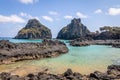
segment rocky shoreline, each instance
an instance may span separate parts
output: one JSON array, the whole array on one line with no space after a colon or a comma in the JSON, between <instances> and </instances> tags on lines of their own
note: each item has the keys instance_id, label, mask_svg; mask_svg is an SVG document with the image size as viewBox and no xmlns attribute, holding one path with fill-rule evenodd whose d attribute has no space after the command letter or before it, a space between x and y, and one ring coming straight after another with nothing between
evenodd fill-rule
<instances>
[{"instance_id":1,"label":"rocky shoreline","mask_svg":"<svg viewBox=\"0 0 120 80\"><path fill-rule=\"evenodd\" d=\"M90 75L83 75L77 72L74 72L70 69L69 69L65 72L62 74L56 74L58 75L47 73L47 68L45 71L37 73L33 74L35 73L31 73L23 77L21 77L18 75L11 75L10 73L2 72L0 75L0 80L120 80L120 65L110 65L109 67L108 65L107 71L104 73L97 71L94 72L89 74Z\"/></svg>"},{"instance_id":2,"label":"rocky shoreline","mask_svg":"<svg viewBox=\"0 0 120 80\"><path fill-rule=\"evenodd\" d=\"M57 40L54 41L45 39L41 42L43 43L14 43L10 42L7 40L0 40L0 64L6 64L13 63L19 61L26 60L39 59L44 58L55 57L68 52L68 47L67 49L66 44Z\"/></svg>"},{"instance_id":3,"label":"rocky shoreline","mask_svg":"<svg viewBox=\"0 0 120 80\"><path fill-rule=\"evenodd\" d=\"M70 45L75 46L83 46L96 45L111 45L113 47L120 48L120 40L95 40L82 38L78 38L80 39L77 39L70 41Z\"/></svg>"}]
</instances>

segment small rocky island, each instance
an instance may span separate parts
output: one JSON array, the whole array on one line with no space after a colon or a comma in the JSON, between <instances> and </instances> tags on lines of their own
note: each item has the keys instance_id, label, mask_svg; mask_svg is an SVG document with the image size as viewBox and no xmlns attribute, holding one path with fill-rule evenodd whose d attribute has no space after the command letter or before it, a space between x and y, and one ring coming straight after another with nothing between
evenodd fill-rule
<instances>
[{"instance_id":1,"label":"small rocky island","mask_svg":"<svg viewBox=\"0 0 120 80\"><path fill-rule=\"evenodd\" d=\"M17 61L26 60L39 59L44 58L55 57L57 56L68 52L68 48L67 48L65 43L55 40L55 41L45 39L41 42L43 43L14 43L10 42L7 40L0 40L0 64L7 64L12 63Z\"/></svg>"},{"instance_id":2,"label":"small rocky island","mask_svg":"<svg viewBox=\"0 0 120 80\"><path fill-rule=\"evenodd\" d=\"M71 23L66 26L67 27L62 28L58 34L57 39L65 39L69 40L74 39L85 36L89 33L90 33L90 32L85 25L81 23L81 19L80 18L76 19L78 18L74 18L71 22Z\"/></svg>"},{"instance_id":3,"label":"small rocky island","mask_svg":"<svg viewBox=\"0 0 120 80\"><path fill-rule=\"evenodd\" d=\"M108 65L107 72L103 73L99 71L94 71L96 72L91 73L88 75L83 75L77 72L74 72L70 69L69 69L65 72L62 74L57 74L59 75L47 73L46 71L37 73L33 74L35 73L31 73L23 77L21 77L17 75L12 75L9 73L4 72L0 74L0 80L120 80L120 65L110 65L109 67Z\"/></svg>"},{"instance_id":4,"label":"small rocky island","mask_svg":"<svg viewBox=\"0 0 120 80\"><path fill-rule=\"evenodd\" d=\"M15 39L51 39L52 37L51 30L49 29L38 21L37 19L30 19L24 28L20 30L16 36L15 35Z\"/></svg>"}]
</instances>

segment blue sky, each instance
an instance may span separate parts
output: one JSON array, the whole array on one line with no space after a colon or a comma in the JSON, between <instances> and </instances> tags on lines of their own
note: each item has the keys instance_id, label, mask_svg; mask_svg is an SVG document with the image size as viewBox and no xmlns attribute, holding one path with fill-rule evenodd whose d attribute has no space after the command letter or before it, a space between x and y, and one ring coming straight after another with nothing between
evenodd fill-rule
<instances>
[{"instance_id":1,"label":"blue sky","mask_svg":"<svg viewBox=\"0 0 120 80\"><path fill-rule=\"evenodd\" d=\"M61 28L62 28L65 26L70 23L71 19L76 18L81 18L83 24L87 26L90 31L95 31L99 29L99 27L106 26L106 25L111 26L120 26L120 0L0 0L0 37L14 37L20 29L24 27L29 19L35 18L39 20L41 23L45 25L52 30L53 37L56 37Z\"/></svg>"}]
</instances>

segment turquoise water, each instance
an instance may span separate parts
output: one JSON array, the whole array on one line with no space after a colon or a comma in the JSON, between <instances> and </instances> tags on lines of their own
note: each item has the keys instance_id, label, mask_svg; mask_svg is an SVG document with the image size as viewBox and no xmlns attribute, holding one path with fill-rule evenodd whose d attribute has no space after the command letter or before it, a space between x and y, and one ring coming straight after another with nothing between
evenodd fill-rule
<instances>
[{"instance_id":1,"label":"turquoise water","mask_svg":"<svg viewBox=\"0 0 120 80\"><path fill-rule=\"evenodd\" d=\"M27 39L18 39L6 38L0 38L0 40L9 40L11 42L18 43L31 42L42 42L42 40L38 39L34 40L34 39L29 40Z\"/></svg>"},{"instance_id":2,"label":"turquoise water","mask_svg":"<svg viewBox=\"0 0 120 80\"><path fill-rule=\"evenodd\" d=\"M35 72L46 69L48 68L51 73L57 73L55 74L62 73L67 70L66 69L70 68L74 71L81 72L79 73L87 74L96 70L102 71L102 72L106 71L107 66L113 64L120 64L120 49L118 48L114 48L110 46L98 45L93 45L85 47L73 47L69 45L68 41L61 40L67 43L66 44L68 47L69 48L69 52L60 56L54 58L50 58L37 60L29 60L25 61L17 62L13 64L5 65L0 65L0 71L9 71L18 74L25 74L31 70L33 70ZM8 39L12 42L40 42L43 40L29 40L19 39L21 40L15 39ZM17 72L20 71L22 72Z\"/></svg>"}]
</instances>

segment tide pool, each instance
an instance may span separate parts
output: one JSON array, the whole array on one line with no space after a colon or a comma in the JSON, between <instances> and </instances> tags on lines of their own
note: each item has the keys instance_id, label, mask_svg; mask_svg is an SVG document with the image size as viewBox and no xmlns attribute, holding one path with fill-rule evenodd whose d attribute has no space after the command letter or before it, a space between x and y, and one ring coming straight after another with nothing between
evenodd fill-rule
<instances>
[{"instance_id":1,"label":"tide pool","mask_svg":"<svg viewBox=\"0 0 120 80\"><path fill-rule=\"evenodd\" d=\"M68 41L62 40L63 41L64 41L69 49L69 52L67 53L54 58L50 58L35 60L29 60L17 62L12 64L4 65L0 65L0 72L6 71L15 74L23 75L31 72L35 72L44 71L46 68L51 73L57 74L62 73L68 69L69 68L71 68L73 71L82 73L83 74L88 74L95 71L96 70L103 72L105 72L108 65L115 64L120 64L120 49L118 48L114 48L110 46L98 45L93 45L85 47L73 47L69 45ZM8 39L12 42L18 43L21 42L40 42L43 40L32 40L16 39Z\"/></svg>"}]
</instances>

